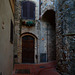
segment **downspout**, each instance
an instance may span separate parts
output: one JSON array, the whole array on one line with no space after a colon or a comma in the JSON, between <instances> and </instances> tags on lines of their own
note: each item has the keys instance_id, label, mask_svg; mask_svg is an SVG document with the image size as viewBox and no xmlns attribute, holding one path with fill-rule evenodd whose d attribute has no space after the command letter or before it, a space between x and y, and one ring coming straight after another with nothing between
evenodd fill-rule
<instances>
[{"instance_id":1,"label":"downspout","mask_svg":"<svg viewBox=\"0 0 75 75\"><path fill-rule=\"evenodd\" d=\"M48 61L48 23L47 25L47 63Z\"/></svg>"}]
</instances>

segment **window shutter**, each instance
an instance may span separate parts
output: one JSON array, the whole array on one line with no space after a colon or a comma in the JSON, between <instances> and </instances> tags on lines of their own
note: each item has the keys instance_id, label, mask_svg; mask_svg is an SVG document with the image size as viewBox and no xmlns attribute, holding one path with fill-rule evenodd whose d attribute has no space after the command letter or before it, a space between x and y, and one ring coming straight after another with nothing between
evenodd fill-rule
<instances>
[{"instance_id":1,"label":"window shutter","mask_svg":"<svg viewBox=\"0 0 75 75\"><path fill-rule=\"evenodd\" d=\"M28 6L27 11L28 9L27 15L28 15L27 19L30 19L30 2L28 0L28 4L27 8Z\"/></svg>"},{"instance_id":2,"label":"window shutter","mask_svg":"<svg viewBox=\"0 0 75 75\"><path fill-rule=\"evenodd\" d=\"M31 19L35 19L35 5L36 4L32 3L30 5L30 17Z\"/></svg>"},{"instance_id":3,"label":"window shutter","mask_svg":"<svg viewBox=\"0 0 75 75\"><path fill-rule=\"evenodd\" d=\"M23 8L23 13L22 14L25 19L27 19L27 2L23 3L23 7L22 10Z\"/></svg>"},{"instance_id":4,"label":"window shutter","mask_svg":"<svg viewBox=\"0 0 75 75\"><path fill-rule=\"evenodd\" d=\"M27 19L35 19L35 4L34 3L29 1L26 1L22 3L22 18Z\"/></svg>"}]
</instances>

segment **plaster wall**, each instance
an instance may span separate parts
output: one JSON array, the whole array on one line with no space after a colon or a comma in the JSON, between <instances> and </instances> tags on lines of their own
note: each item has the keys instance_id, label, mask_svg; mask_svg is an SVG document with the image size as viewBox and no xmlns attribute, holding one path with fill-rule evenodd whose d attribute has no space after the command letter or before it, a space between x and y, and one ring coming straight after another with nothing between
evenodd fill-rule
<instances>
[{"instance_id":1,"label":"plaster wall","mask_svg":"<svg viewBox=\"0 0 75 75\"><path fill-rule=\"evenodd\" d=\"M0 0L0 72L2 72L2 75L11 75L13 68L13 44L10 43L10 33L11 19L14 23L13 15L9 0Z\"/></svg>"}]
</instances>

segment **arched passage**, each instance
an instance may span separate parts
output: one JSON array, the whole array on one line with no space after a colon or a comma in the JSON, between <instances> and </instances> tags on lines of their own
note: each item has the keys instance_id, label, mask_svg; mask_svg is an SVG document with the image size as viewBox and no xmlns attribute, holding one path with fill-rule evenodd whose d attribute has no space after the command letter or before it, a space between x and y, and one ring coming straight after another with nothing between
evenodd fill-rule
<instances>
[{"instance_id":1,"label":"arched passage","mask_svg":"<svg viewBox=\"0 0 75 75\"><path fill-rule=\"evenodd\" d=\"M47 10L44 14L43 13L42 20L49 23L53 26L55 26L55 12L52 8L51 10Z\"/></svg>"},{"instance_id":2,"label":"arched passage","mask_svg":"<svg viewBox=\"0 0 75 75\"><path fill-rule=\"evenodd\" d=\"M55 16L55 11L51 9L52 10L48 10L43 14L42 19L43 21L47 23L47 57L48 61L51 61L56 59L56 29Z\"/></svg>"}]
</instances>

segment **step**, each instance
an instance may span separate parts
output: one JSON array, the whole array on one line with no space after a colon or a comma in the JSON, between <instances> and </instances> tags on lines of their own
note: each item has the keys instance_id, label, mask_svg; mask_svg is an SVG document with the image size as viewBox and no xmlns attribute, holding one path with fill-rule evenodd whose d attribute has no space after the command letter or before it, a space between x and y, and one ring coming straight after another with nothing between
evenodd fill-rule
<instances>
[{"instance_id":1,"label":"step","mask_svg":"<svg viewBox=\"0 0 75 75\"><path fill-rule=\"evenodd\" d=\"M49 74L46 73L52 73L50 75L51 75L54 73L55 75L59 75L59 72L58 74L55 68L56 64L56 62L54 61L52 62L45 63L37 64L15 64L14 67L13 74L11 75L49 75Z\"/></svg>"}]
</instances>

